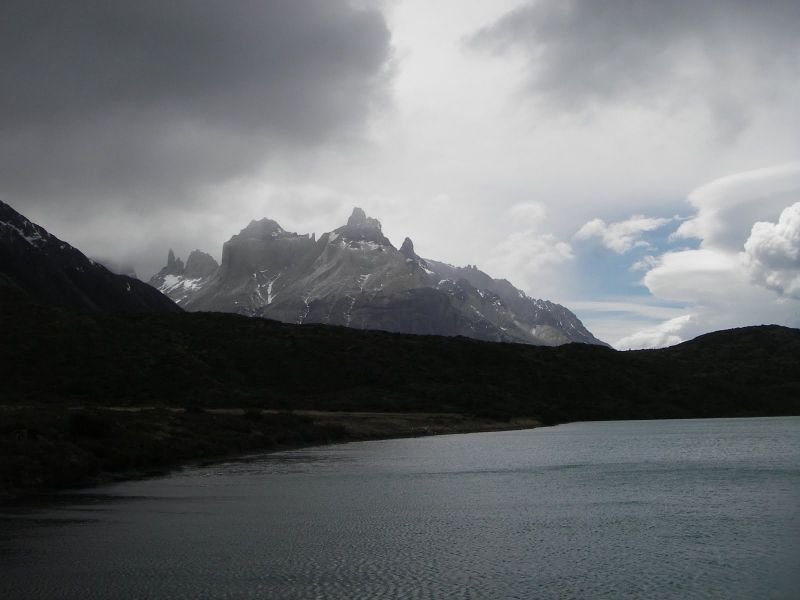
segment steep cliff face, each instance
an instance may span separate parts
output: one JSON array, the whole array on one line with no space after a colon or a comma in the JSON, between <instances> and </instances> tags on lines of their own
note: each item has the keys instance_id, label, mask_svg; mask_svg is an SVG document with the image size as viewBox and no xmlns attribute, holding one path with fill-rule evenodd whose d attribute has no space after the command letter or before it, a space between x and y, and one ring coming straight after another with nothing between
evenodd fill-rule
<instances>
[{"instance_id":1,"label":"steep cliff face","mask_svg":"<svg viewBox=\"0 0 800 600\"><path fill-rule=\"evenodd\" d=\"M506 280L497 280L473 266L458 267L420 257L408 237L398 250L383 233L380 222L356 208L344 226L316 238L285 231L273 220L254 221L224 245L221 264L211 272L212 263L205 259L203 272L190 273L191 256L185 267L171 254L166 267L150 282L189 311L222 311L269 318L289 323L323 323L358 328L422 334L461 335L478 339L552 345L574 342L601 344L568 309L548 301L531 299Z\"/></svg>"}]
</instances>

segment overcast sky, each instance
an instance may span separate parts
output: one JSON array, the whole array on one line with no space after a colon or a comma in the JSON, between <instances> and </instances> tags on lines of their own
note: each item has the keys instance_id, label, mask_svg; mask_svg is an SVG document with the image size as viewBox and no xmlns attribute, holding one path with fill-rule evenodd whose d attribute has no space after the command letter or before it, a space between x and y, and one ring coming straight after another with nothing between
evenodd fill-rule
<instances>
[{"instance_id":1,"label":"overcast sky","mask_svg":"<svg viewBox=\"0 0 800 600\"><path fill-rule=\"evenodd\" d=\"M420 255L461 265L474 264L496 277L505 277L534 297L552 299L573 309L597 336L621 348L665 346L714 329L773 322L800 327L800 23L798 0L384 0L175 0L74 0L70 2L5 0L0 19L0 198L91 256L133 266L144 280L161 267L171 246L181 256L198 247L219 258L222 243L255 218L272 217L290 231L322 233L343 224L354 205L379 218L396 246L408 234Z\"/></svg>"}]
</instances>

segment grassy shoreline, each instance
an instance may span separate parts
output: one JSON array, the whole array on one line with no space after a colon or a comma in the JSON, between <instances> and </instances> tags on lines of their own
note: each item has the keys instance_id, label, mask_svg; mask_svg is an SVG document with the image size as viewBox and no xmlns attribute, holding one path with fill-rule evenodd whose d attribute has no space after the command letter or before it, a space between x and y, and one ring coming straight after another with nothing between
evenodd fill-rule
<instances>
[{"instance_id":1,"label":"grassy shoreline","mask_svg":"<svg viewBox=\"0 0 800 600\"><path fill-rule=\"evenodd\" d=\"M218 462L250 454L345 442L447 434L534 428L541 423L532 419L495 419L455 413L414 413L262 410L258 409L190 409L163 407L91 407L1 406L0 451L4 459L0 467L0 497L18 498L26 495L162 474L187 465Z\"/></svg>"}]
</instances>

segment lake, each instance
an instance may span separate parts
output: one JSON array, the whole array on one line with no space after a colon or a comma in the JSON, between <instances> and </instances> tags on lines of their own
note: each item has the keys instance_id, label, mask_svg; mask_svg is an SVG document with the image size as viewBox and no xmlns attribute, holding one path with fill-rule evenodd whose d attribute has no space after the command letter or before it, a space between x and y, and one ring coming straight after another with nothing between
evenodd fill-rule
<instances>
[{"instance_id":1,"label":"lake","mask_svg":"<svg viewBox=\"0 0 800 600\"><path fill-rule=\"evenodd\" d=\"M492 599L757 599L800 598L800 418L765 418L577 423L531 430L354 443L285 452L184 470L165 476L49 495L26 504L0 504L0 598L70 598Z\"/></svg>"}]
</instances>

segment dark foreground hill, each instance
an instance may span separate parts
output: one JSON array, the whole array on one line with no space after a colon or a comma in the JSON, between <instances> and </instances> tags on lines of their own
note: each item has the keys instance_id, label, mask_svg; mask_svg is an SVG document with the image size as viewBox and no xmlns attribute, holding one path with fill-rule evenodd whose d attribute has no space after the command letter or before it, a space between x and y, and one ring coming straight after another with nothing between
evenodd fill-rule
<instances>
[{"instance_id":1,"label":"dark foreground hill","mask_svg":"<svg viewBox=\"0 0 800 600\"><path fill-rule=\"evenodd\" d=\"M522 417L545 423L585 420L787 415L800 413L800 331L776 326L753 327L714 333L664 350L619 352L600 346L570 344L554 348L484 342L463 338L404 335L320 325L292 325L223 313L135 314L92 312L79 313L33 304L18 290L0 285L0 375L3 411L0 415L0 439L5 443L6 481L19 482L20 468L35 471L42 466L26 461L29 453L47 450L51 461L73 453L74 462L84 460L75 448L89 452L95 469L147 466L174 459L267 447L277 439L292 443L346 438L341 431L321 430L306 419L235 421L199 422L202 408L248 409L252 417L261 409L335 411L450 413L502 420ZM102 408L141 407L187 408L185 422L162 414L162 439L168 430L183 432L191 445L172 446L151 436L155 454L141 453L142 440L126 429L122 412ZM85 411L89 422L76 421L77 406ZM145 431L149 428L140 413L135 427ZM140 452L134 461L125 451L126 444ZM224 427L219 441L208 433ZM46 475L33 482L52 485ZM110 464L103 455L115 454ZM22 463L7 460L15 454Z\"/></svg>"},{"instance_id":2,"label":"dark foreground hill","mask_svg":"<svg viewBox=\"0 0 800 600\"><path fill-rule=\"evenodd\" d=\"M532 416L548 423L573 420L794 414L800 411L800 330L774 326L751 327L708 334L669 349L621 352L598 346L573 344L552 348L482 342L464 338L405 335L318 325L297 326L221 313L143 314L75 313L11 299L6 289L0 316L3 401L7 404L155 405L295 409L469 412Z\"/></svg>"}]
</instances>

